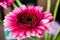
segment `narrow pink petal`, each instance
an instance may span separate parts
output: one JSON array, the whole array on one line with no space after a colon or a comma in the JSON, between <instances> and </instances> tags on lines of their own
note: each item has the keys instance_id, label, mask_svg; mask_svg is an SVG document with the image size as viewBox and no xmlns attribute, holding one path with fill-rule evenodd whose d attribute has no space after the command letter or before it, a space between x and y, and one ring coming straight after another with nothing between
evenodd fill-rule
<instances>
[{"instance_id":1,"label":"narrow pink petal","mask_svg":"<svg viewBox=\"0 0 60 40\"><path fill-rule=\"evenodd\" d=\"M26 10L27 9L25 5L23 5L19 8L21 8L21 10Z\"/></svg>"},{"instance_id":2,"label":"narrow pink petal","mask_svg":"<svg viewBox=\"0 0 60 40\"><path fill-rule=\"evenodd\" d=\"M2 3L0 3L0 7L1 6L6 9L7 7L7 5Z\"/></svg>"},{"instance_id":3,"label":"narrow pink petal","mask_svg":"<svg viewBox=\"0 0 60 40\"><path fill-rule=\"evenodd\" d=\"M40 12L43 10L43 7L37 6L36 5L35 9Z\"/></svg>"},{"instance_id":4,"label":"narrow pink petal","mask_svg":"<svg viewBox=\"0 0 60 40\"><path fill-rule=\"evenodd\" d=\"M40 24L44 24L49 22L49 20L47 19L42 19L40 22Z\"/></svg>"}]
</instances>

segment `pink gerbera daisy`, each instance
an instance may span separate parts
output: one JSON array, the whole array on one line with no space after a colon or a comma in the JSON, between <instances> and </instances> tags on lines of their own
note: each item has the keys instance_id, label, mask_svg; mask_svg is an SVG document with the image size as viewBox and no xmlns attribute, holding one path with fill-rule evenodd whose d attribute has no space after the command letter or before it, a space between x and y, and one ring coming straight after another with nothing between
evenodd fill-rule
<instances>
[{"instance_id":1,"label":"pink gerbera daisy","mask_svg":"<svg viewBox=\"0 0 60 40\"><path fill-rule=\"evenodd\" d=\"M6 9L6 8L14 3L14 0L0 0L0 6L1 6Z\"/></svg>"},{"instance_id":2,"label":"pink gerbera daisy","mask_svg":"<svg viewBox=\"0 0 60 40\"><path fill-rule=\"evenodd\" d=\"M53 18L51 13L47 11L46 12L42 12L43 7L38 6L34 7L35 6L30 6L26 7L25 5L20 6L22 7L17 8L8 14L7 15L6 17L5 15L4 24L4 25L8 27L5 29L7 29L11 31L10 33L14 35L15 37L19 39L20 38L25 38L30 36L30 35L39 37L43 37L43 31L49 31L48 26L49 26L49 22L52 22Z\"/></svg>"}]
</instances>

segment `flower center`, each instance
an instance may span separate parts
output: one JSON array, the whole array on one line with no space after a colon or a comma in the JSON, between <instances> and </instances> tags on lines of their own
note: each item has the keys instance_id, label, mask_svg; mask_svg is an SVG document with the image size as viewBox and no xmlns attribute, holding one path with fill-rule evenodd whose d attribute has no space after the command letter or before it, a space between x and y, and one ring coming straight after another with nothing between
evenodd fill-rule
<instances>
[{"instance_id":1,"label":"flower center","mask_svg":"<svg viewBox=\"0 0 60 40\"><path fill-rule=\"evenodd\" d=\"M27 23L28 22L31 22L32 20L32 18L26 18Z\"/></svg>"},{"instance_id":2,"label":"flower center","mask_svg":"<svg viewBox=\"0 0 60 40\"><path fill-rule=\"evenodd\" d=\"M20 15L22 16L18 18L20 18L19 21L25 24L29 24L35 21L36 20L36 16L32 14L22 14L24 15Z\"/></svg>"}]
</instances>

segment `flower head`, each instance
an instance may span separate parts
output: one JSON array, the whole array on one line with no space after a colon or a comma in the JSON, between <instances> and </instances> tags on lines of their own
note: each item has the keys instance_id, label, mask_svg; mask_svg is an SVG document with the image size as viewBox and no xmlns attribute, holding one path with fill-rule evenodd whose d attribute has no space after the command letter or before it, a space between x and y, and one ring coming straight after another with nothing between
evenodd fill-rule
<instances>
[{"instance_id":1,"label":"flower head","mask_svg":"<svg viewBox=\"0 0 60 40\"><path fill-rule=\"evenodd\" d=\"M23 38L31 36L30 35L39 37L43 37L43 31L49 31L48 26L49 26L49 22L52 22L53 18L51 13L47 11L46 12L42 12L43 7L38 6L34 7L35 6L30 6L26 7L25 5L20 6L22 7L17 8L8 14L7 15L6 17L5 15L4 24L4 25L8 27L6 29L10 30L12 32L9 32L19 39L19 38Z\"/></svg>"},{"instance_id":2,"label":"flower head","mask_svg":"<svg viewBox=\"0 0 60 40\"><path fill-rule=\"evenodd\" d=\"M3 6L1 7L6 8L14 3L14 0L0 0L0 6Z\"/></svg>"},{"instance_id":3,"label":"flower head","mask_svg":"<svg viewBox=\"0 0 60 40\"><path fill-rule=\"evenodd\" d=\"M58 29L60 28L60 24L56 21L55 21L51 23L50 32L49 31L50 34L54 35L58 32L56 31L60 31Z\"/></svg>"}]
</instances>

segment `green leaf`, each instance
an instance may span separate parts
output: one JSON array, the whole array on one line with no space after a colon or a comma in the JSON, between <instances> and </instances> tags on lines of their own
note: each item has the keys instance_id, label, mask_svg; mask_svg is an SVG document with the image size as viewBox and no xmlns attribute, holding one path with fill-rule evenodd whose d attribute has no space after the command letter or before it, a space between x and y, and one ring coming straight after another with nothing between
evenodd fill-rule
<instances>
[{"instance_id":1,"label":"green leaf","mask_svg":"<svg viewBox=\"0 0 60 40\"><path fill-rule=\"evenodd\" d=\"M35 36L29 36L33 39L31 40L40 40L42 39Z\"/></svg>"},{"instance_id":2,"label":"green leaf","mask_svg":"<svg viewBox=\"0 0 60 40\"><path fill-rule=\"evenodd\" d=\"M58 35L56 39L56 40L60 40L60 35Z\"/></svg>"},{"instance_id":3,"label":"green leaf","mask_svg":"<svg viewBox=\"0 0 60 40\"><path fill-rule=\"evenodd\" d=\"M57 38L57 40L60 40L60 34Z\"/></svg>"}]
</instances>

